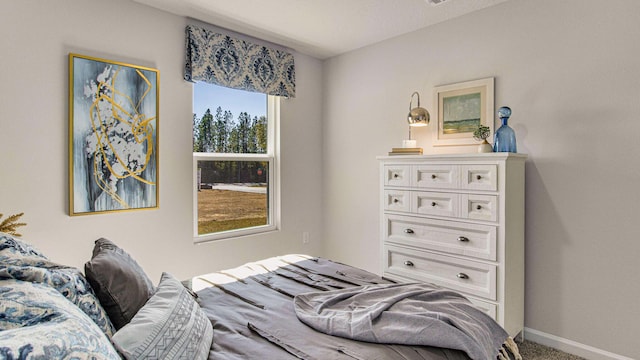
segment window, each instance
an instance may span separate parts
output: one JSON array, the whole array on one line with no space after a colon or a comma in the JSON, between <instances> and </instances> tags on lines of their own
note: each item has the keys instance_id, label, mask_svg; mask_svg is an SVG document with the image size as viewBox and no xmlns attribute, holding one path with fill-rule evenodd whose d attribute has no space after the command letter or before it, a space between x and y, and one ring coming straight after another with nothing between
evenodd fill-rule
<instances>
[{"instance_id":1,"label":"window","mask_svg":"<svg viewBox=\"0 0 640 360\"><path fill-rule=\"evenodd\" d=\"M275 141L278 116L278 97L228 88L206 83L199 82L194 84L193 149L194 195L194 240L200 242L240 236L274 230L276 225L277 196L276 198L277 164L275 154Z\"/></svg>"}]
</instances>

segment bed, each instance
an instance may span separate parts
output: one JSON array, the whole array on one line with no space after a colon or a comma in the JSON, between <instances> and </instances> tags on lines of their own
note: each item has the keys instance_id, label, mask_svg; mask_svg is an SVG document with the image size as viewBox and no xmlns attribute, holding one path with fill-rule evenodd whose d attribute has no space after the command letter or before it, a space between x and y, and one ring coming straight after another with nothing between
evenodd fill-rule
<instances>
[{"instance_id":1,"label":"bed","mask_svg":"<svg viewBox=\"0 0 640 360\"><path fill-rule=\"evenodd\" d=\"M52 262L46 256L22 241L0 232L0 358L26 358L163 359L435 359L519 359L517 347L503 329L459 294L427 284L398 284L357 268L329 260L305 255L286 255L254 262L232 269L201 275L182 281L165 272L155 287L132 257L108 239L99 239L84 272ZM53 328L56 341L47 335ZM73 329L84 328L80 334Z\"/></svg>"}]
</instances>

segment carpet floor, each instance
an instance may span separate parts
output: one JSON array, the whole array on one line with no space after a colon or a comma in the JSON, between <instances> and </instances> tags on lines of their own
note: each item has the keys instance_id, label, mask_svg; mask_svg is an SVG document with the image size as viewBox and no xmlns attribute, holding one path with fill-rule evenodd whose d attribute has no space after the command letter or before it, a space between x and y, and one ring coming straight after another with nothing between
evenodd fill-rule
<instances>
[{"instance_id":1,"label":"carpet floor","mask_svg":"<svg viewBox=\"0 0 640 360\"><path fill-rule=\"evenodd\" d=\"M522 356L523 360L584 360L584 358L562 352L558 350L548 347L529 341L525 340L525 341L517 343L519 348L520 353Z\"/></svg>"}]
</instances>

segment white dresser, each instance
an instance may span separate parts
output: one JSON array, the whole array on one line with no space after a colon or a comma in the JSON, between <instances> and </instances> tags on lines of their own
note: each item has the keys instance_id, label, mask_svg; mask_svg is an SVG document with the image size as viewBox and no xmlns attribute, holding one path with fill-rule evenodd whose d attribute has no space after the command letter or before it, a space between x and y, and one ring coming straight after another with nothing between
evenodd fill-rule
<instances>
[{"instance_id":1,"label":"white dresser","mask_svg":"<svg viewBox=\"0 0 640 360\"><path fill-rule=\"evenodd\" d=\"M514 337L524 328L524 174L526 155L509 153L488 153L482 154L407 156L391 156L379 157L381 172L381 229L383 277L404 282L418 281L432 283L461 292L480 308L486 311Z\"/></svg>"}]
</instances>

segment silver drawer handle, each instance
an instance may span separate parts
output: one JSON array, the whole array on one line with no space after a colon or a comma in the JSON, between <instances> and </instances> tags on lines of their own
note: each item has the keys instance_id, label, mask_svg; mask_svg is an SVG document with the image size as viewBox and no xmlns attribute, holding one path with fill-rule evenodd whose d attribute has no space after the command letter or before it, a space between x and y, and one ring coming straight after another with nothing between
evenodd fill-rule
<instances>
[{"instance_id":1,"label":"silver drawer handle","mask_svg":"<svg viewBox=\"0 0 640 360\"><path fill-rule=\"evenodd\" d=\"M463 242L469 242L470 240L466 237L463 236L459 236L457 239L458 241Z\"/></svg>"},{"instance_id":2,"label":"silver drawer handle","mask_svg":"<svg viewBox=\"0 0 640 360\"><path fill-rule=\"evenodd\" d=\"M404 230L404 233L409 234L414 234L414 231L412 229L408 228Z\"/></svg>"},{"instance_id":3,"label":"silver drawer handle","mask_svg":"<svg viewBox=\"0 0 640 360\"><path fill-rule=\"evenodd\" d=\"M467 274L463 273L458 273L457 276L459 279L469 279L469 276Z\"/></svg>"},{"instance_id":4,"label":"silver drawer handle","mask_svg":"<svg viewBox=\"0 0 640 360\"><path fill-rule=\"evenodd\" d=\"M406 260L405 262L404 260L404 265L409 267L413 267L414 265L414 263L408 260Z\"/></svg>"}]
</instances>

